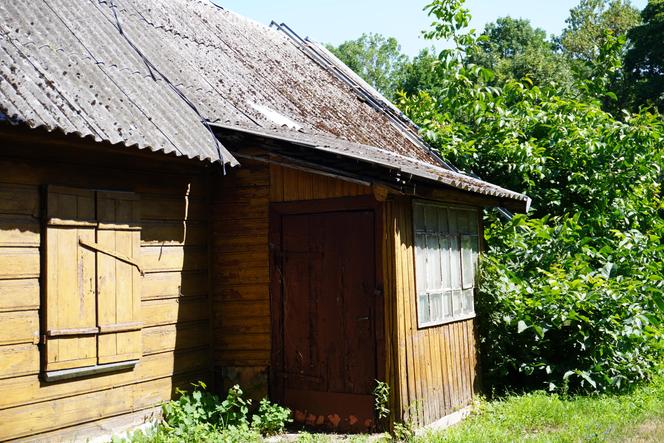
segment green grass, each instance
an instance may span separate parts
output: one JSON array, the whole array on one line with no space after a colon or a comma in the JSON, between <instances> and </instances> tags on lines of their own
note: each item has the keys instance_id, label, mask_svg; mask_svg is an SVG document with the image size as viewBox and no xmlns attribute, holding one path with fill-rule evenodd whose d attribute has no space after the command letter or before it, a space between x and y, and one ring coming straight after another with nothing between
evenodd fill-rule
<instances>
[{"instance_id":1,"label":"green grass","mask_svg":"<svg viewBox=\"0 0 664 443\"><path fill-rule=\"evenodd\" d=\"M658 377L652 383L638 388L630 394L564 398L542 392L508 397L502 400L480 403L475 413L465 421L446 430L429 432L417 438L417 442L601 442L609 441L656 442L664 441L664 377Z\"/></svg>"}]
</instances>

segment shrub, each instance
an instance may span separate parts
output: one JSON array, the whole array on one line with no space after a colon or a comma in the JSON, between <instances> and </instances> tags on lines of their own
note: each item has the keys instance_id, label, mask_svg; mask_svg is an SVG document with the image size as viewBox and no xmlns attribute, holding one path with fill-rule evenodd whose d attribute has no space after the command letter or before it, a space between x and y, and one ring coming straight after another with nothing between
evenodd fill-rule
<instances>
[{"instance_id":1,"label":"shrub","mask_svg":"<svg viewBox=\"0 0 664 443\"><path fill-rule=\"evenodd\" d=\"M163 422L151 433L136 432L130 440L137 443L150 442L162 442L167 443L183 441L220 442L226 443L255 442L262 441L261 435L274 435L283 431L286 423L290 421L290 410L270 402L266 399L261 400L258 408L249 421L251 401L243 398L243 393L240 387L236 385L229 390L224 400L209 392L205 384L199 381L193 385L194 389L190 392L177 389L178 399L163 404Z\"/></svg>"},{"instance_id":2,"label":"shrub","mask_svg":"<svg viewBox=\"0 0 664 443\"><path fill-rule=\"evenodd\" d=\"M252 416L252 420L251 427L263 435L271 435L278 434L283 432L286 424L292 421L291 417L291 413L289 409L280 406L276 404L271 403L266 399L262 399L259 406L257 413Z\"/></svg>"},{"instance_id":3,"label":"shrub","mask_svg":"<svg viewBox=\"0 0 664 443\"><path fill-rule=\"evenodd\" d=\"M613 62L595 68L591 78L576 86L583 94L572 96L553 85L534 87L528 79L506 82L502 88L491 87L492 71L470 64L466 56L477 50L477 40L472 31L463 34L470 18L462 0L434 0L426 9L438 19L428 36L452 39L458 48L442 51L436 70L435 86L412 97L402 97L402 108L422 129L429 142L456 166L494 183L529 195L534 203L530 214L504 222L489 214L485 223L488 249L483 265L481 290L476 299L485 380L493 389L543 388L589 392L620 391L650 377L663 354L664 302L664 209L661 186L664 163L664 118L644 108L634 115L625 111L615 115L602 109L602 102L615 95L604 80L619 63L622 42L609 38L602 49L603 57Z\"/></svg>"}]
</instances>

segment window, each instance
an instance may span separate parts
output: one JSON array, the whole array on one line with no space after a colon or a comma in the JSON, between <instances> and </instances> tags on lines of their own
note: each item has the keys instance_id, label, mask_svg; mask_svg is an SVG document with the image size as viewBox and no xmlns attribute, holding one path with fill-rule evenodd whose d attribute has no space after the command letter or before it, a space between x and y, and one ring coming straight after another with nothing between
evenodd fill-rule
<instances>
[{"instance_id":1,"label":"window","mask_svg":"<svg viewBox=\"0 0 664 443\"><path fill-rule=\"evenodd\" d=\"M474 317L474 293L478 255L478 211L473 209L458 208L416 201L414 205L415 256L417 299L418 327L424 327Z\"/></svg>"},{"instance_id":2,"label":"window","mask_svg":"<svg viewBox=\"0 0 664 443\"><path fill-rule=\"evenodd\" d=\"M140 291L139 286L142 271L138 262L140 249L139 201L135 193L98 191L49 186L47 190L45 261L45 354L44 361L47 380L55 380L61 377L87 373L76 369L85 368L98 372L135 364L141 355Z\"/></svg>"}]
</instances>

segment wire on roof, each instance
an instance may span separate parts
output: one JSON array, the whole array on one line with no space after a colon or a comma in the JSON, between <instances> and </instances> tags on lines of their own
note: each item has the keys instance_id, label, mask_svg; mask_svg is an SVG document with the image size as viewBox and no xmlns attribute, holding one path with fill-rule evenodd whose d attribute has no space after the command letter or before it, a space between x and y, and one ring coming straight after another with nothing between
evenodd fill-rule
<instances>
[{"instance_id":1,"label":"wire on roof","mask_svg":"<svg viewBox=\"0 0 664 443\"><path fill-rule=\"evenodd\" d=\"M201 122L210 133L215 143L215 147L225 176L226 170L224 158L221 149L223 147L214 133L207 119L201 113L195 105L176 85L171 82L169 78L158 69L124 32L120 19L117 13L117 8L113 0L109 0L109 6L116 21L115 26L120 34L134 50L146 65L151 75L155 81L157 80L154 75L155 71L177 96L179 96L197 115Z\"/></svg>"},{"instance_id":2,"label":"wire on roof","mask_svg":"<svg viewBox=\"0 0 664 443\"><path fill-rule=\"evenodd\" d=\"M419 127L387 100L377 91L371 90L359 83L338 66L344 64L330 53L311 40L302 38L286 24L273 21L269 25L282 32L294 42L308 56L328 72L348 86L364 101L371 107L385 115L412 143L422 148L437 159L445 168L459 173L459 170L440 156L438 152L426 143L419 135Z\"/></svg>"}]
</instances>

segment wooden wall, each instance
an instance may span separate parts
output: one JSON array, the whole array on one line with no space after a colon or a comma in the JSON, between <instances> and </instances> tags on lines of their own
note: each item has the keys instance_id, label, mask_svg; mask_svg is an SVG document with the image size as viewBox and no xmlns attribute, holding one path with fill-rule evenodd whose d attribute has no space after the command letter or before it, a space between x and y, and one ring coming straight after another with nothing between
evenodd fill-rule
<instances>
[{"instance_id":1,"label":"wooden wall","mask_svg":"<svg viewBox=\"0 0 664 443\"><path fill-rule=\"evenodd\" d=\"M57 145L24 137L1 135L0 176L0 440L18 439L25 441L38 434L49 432L50 441L69 440L74 435L104 431L95 421L112 424L113 429L121 429L130 422L140 422L164 401L170 399L174 386L186 386L192 381L209 378L211 372L209 312L208 239L209 182L206 171L189 164L156 161L154 154L145 161L142 156L108 154L107 150L89 152L96 146L80 142L74 149L61 139ZM44 309L40 288L42 233L42 186L47 184L100 189L132 190L140 193L142 214L141 257L146 273L142 281L143 356L134 370L47 384L40 379L40 310Z\"/></svg>"},{"instance_id":2,"label":"wooden wall","mask_svg":"<svg viewBox=\"0 0 664 443\"><path fill-rule=\"evenodd\" d=\"M239 382L254 398L267 395L267 369L270 364L271 350L271 327L269 285L270 281L268 240L269 202L280 202L366 195L372 192L370 187L282 166L251 161L242 161L242 167L228 171L228 175L219 179L215 194L213 208L213 245L214 267L213 277L214 355L218 378L224 387Z\"/></svg>"},{"instance_id":3,"label":"wooden wall","mask_svg":"<svg viewBox=\"0 0 664 443\"><path fill-rule=\"evenodd\" d=\"M384 262L386 313L386 348L392 351L387 353L387 374L391 374L390 385L398 388L393 391L393 409L400 412L396 416L402 415L420 425L429 424L470 404L475 391L477 368L475 329L473 320L455 322L440 326L418 329L417 324L412 211L411 199L400 198L388 201L384 210L385 226Z\"/></svg>"}]
</instances>

